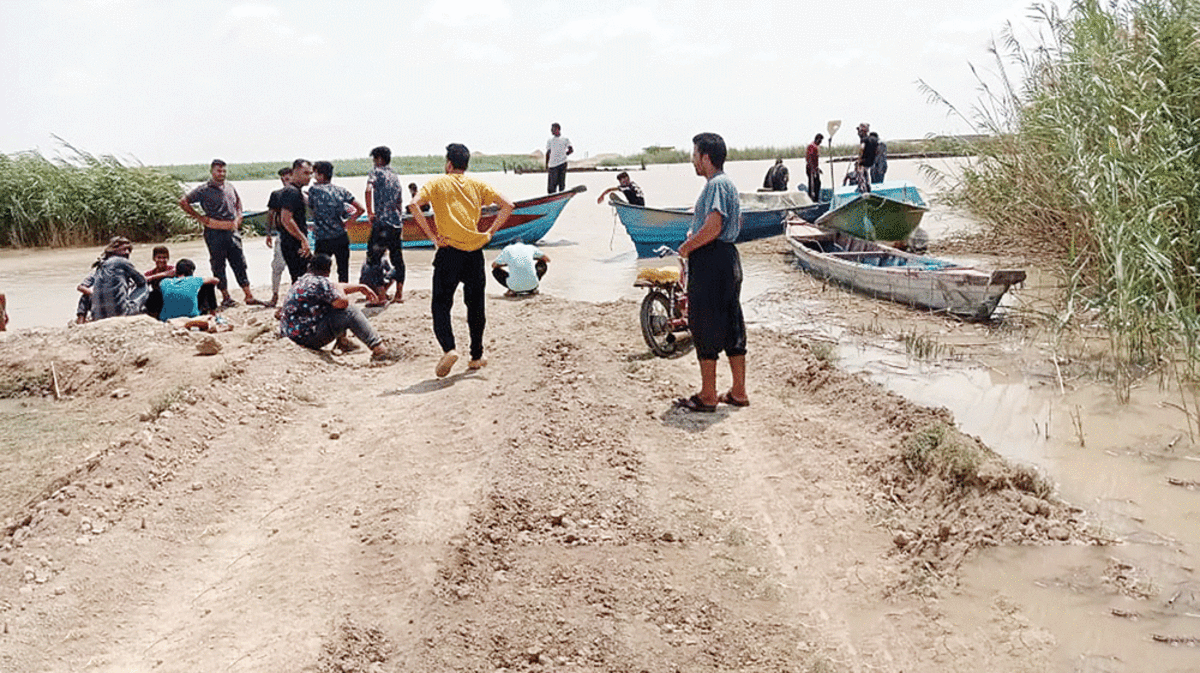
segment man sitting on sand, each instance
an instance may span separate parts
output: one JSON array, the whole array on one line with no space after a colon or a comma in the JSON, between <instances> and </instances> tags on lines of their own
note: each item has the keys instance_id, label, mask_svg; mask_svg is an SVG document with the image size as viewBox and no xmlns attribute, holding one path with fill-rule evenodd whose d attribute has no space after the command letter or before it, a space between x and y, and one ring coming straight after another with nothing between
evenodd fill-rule
<instances>
[{"instance_id":1,"label":"man sitting on sand","mask_svg":"<svg viewBox=\"0 0 1200 673\"><path fill-rule=\"evenodd\" d=\"M522 294L538 295L538 286L548 267L549 257L535 246L518 241L505 247L492 264L492 276L506 288L505 296L512 297Z\"/></svg>"},{"instance_id":2,"label":"man sitting on sand","mask_svg":"<svg viewBox=\"0 0 1200 673\"><path fill-rule=\"evenodd\" d=\"M145 278L133 265L129 259L133 247L131 241L124 237L114 237L104 251L106 257L96 270L93 284L91 313L94 320L113 317L138 315L142 313L149 293L149 287Z\"/></svg>"},{"instance_id":3,"label":"man sitting on sand","mask_svg":"<svg viewBox=\"0 0 1200 673\"><path fill-rule=\"evenodd\" d=\"M344 335L348 329L372 350L372 360L389 360L395 357L383 340L374 330L360 308L349 303L348 294L362 293L370 303L380 300L369 287L359 284L338 284L329 279L333 259L328 254L315 254L309 262L308 271L293 284L282 306L280 318L280 333L305 348L317 350L336 340L340 349L345 352L358 348Z\"/></svg>"},{"instance_id":4,"label":"man sitting on sand","mask_svg":"<svg viewBox=\"0 0 1200 673\"><path fill-rule=\"evenodd\" d=\"M622 194L627 202L632 205L645 206L645 200L642 190L630 178L628 172L622 171L616 176L619 184L618 186L608 188L601 193L597 200L597 204L602 204L606 196L611 193L619 190Z\"/></svg>"},{"instance_id":5,"label":"man sitting on sand","mask_svg":"<svg viewBox=\"0 0 1200 673\"><path fill-rule=\"evenodd\" d=\"M206 331L215 331L207 318L195 320L203 315L215 313L217 307L215 290L220 280L214 277L205 278L194 276L196 266L192 260L184 258L179 260L175 267L176 276L160 280L160 290L162 294L162 306L158 316L161 321L168 321L188 327L200 327Z\"/></svg>"}]
</instances>

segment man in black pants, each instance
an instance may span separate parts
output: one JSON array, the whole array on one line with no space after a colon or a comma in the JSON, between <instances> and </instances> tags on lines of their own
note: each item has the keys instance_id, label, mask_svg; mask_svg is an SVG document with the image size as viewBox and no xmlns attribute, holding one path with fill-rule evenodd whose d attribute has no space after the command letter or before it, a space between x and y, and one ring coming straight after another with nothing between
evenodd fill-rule
<instances>
[{"instance_id":1,"label":"man in black pants","mask_svg":"<svg viewBox=\"0 0 1200 673\"><path fill-rule=\"evenodd\" d=\"M304 159L296 159L293 163L291 184L283 190L279 200L280 208L279 221L283 228L278 240L293 284L307 272L308 262L312 255L308 237L305 197L300 189L309 185L313 171L311 162Z\"/></svg>"}]
</instances>

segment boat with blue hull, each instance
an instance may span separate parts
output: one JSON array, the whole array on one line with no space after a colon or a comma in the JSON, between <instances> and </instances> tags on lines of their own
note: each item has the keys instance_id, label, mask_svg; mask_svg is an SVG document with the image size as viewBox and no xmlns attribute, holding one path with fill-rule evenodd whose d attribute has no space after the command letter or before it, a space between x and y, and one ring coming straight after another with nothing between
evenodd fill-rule
<instances>
[{"instance_id":1,"label":"boat with blue hull","mask_svg":"<svg viewBox=\"0 0 1200 673\"><path fill-rule=\"evenodd\" d=\"M608 200L634 244L639 258L659 257L664 247L675 252L686 239L693 218L691 208L654 208L629 204L614 192ZM829 204L813 204L803 192L759 192L740 194L742 227L736 242L744 242L782 234L790 214L808 221L815 220Z\"/></svg>"},{"instance_id":2,"label":"boat with blue hull","mask_svg":"<svg viewBox=\"0 0 1200 673\"><path fill-rule=\"evenodd\" d=\"M860 193L854 185L835 188L827 212L812 222L820 227L838 230L859 238L868 240L897 241L906 240L918 226L928 206L915 185L907 181L888 181L871 185L871 192Z\"/></svg>"},{"instance_id":3,"label":"boat with blue hull","mask_svg":"<svg viewBox=\"0 0 1200 673\"><path fill-rule=\"evenodd\" d=\"M518 240L529 243L537 242L547 234L570 199L586 190L586 186L579 185L562 192L514 202L514 210L502 228L496 232L486 248L498 248ZM405 248L429 248L433 246L410 213L405 213L403 220L403 239ZM352 249L364 250L369 240L371 225L364 216L355 221L346 223ZM266 233L266 211L246 212L243 217L243 227L251 227L259 233ZM496 207L488 207L483 210L478 226L478 231L484 231L492 225L498 212ZM430 213L425 218L432 224L436 223L434 215Z\"/></svg>"}]
</instances>

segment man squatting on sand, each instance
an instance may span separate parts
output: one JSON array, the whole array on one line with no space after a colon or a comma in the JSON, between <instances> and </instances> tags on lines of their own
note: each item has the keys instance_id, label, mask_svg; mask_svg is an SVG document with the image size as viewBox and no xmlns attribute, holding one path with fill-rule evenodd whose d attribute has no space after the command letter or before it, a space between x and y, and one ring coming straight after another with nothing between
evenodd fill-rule
<instances>
[{"instance_id":1,"label":"man squatting on sand","mask_svg":"<svg viewBox=\"0 0 1200 673\"><path fill-rule=\"evenodd\" d=\"M706 184L695 204L693 220L687 238L677 251L688 263L687 286L689 320L701 373L701 390L692 396L676 400L676 406L695 412L714 412L719 402L739 407L749 406L745 383L746 334L740 300L742 273L739 255L734 243L740 231L740 208L737 188L723 170L727 150L723 138L715 133L701 133L694 137L692 159L696 174L706 178ZM727 355L733 380L731 388L718 396L716 385L717 358L722 350Z\"/></svg>"},{"instance_id":2,"label":"man squatting on sand","mask_svg":"<svg viewBox=\"0 0 1200 673\"><path fill-rule=\"evenodd\" d=\"M215 158L210 165L210 180L194 189L179 200L179 205L185 212L203 225L205 242L210 254L212 273L220 282L218 287L223 296L222 305L228 307L236 304L228 292L226 274L227 261L244 293L246 304L262 304L252 294L248 277L246 260L243 252L240 233L243 209L241 199L233 185L226 182L226 162ZM193 208L191 203L201 203L203 214Z\"/></svg>"},{"instance_id":3,"label":"man squatting on sand","mask_svg":"<svg viewBox=\"0 0 1200 673\"><path fill-rule=\"evenodd\" d=\"M515 205L486 184L465 175L471 154L465 145L454 143L447 146L445 174L426 183L408 207L421 229L437 248L433 262L432 297L433 330L443 353L435 369L436 376L445 377L458 359L450 315L455 291L462 282L470 339L470 369L479 369L487 364L483 356L483 336L486 320L484 300L486 276L483 248L511 215ZM483 206L495 204L500 208L491 226L484 232L479 232L477 227ZM433 207L436 229L430 224L422 212L422 206L428 203Z\"/></svg>"}]
</instances>

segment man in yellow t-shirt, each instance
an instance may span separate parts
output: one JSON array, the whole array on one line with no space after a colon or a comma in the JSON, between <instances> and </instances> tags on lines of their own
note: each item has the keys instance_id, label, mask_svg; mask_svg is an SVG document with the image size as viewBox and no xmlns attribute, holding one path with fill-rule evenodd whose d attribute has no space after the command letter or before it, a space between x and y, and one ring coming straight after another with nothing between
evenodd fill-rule
<instances>
[{"instance_id":1,"label":"man in yellow t-shirt","mask_svg":"<svg viewBox=\"0 0 1200 673\"><path fill-rule=\"evenodd\" d=\"M435 178L424 185L408 207L418 224L436 248L432 286L432 307L434 333L444 353L434 370L438 377L445 377L458 359L450 315L457 284L462 283L470 338L470 360L468 367L473 370L482 368L487 362L483 355L483 334L486 321L484 304L486 273L482 249L513 212L514 205L488 185L465 175L471 154L466 146L453 142L447 148L446 175ZM489 205L498 205L499 211L490 227L484 231L478 231L482 208ZM432 205L434 220L431 224L421 211L426 204Z\"/></svg>"}]
</instances>

